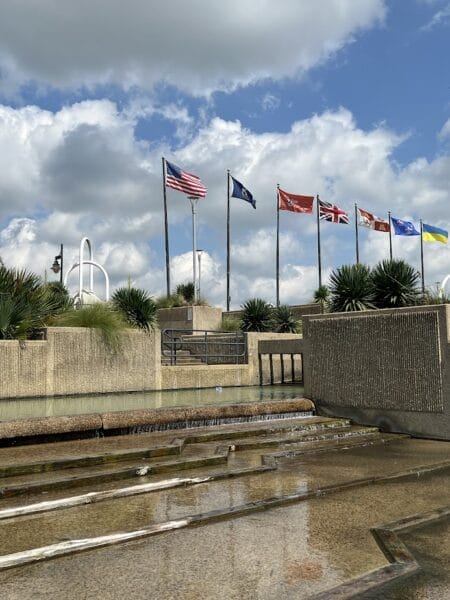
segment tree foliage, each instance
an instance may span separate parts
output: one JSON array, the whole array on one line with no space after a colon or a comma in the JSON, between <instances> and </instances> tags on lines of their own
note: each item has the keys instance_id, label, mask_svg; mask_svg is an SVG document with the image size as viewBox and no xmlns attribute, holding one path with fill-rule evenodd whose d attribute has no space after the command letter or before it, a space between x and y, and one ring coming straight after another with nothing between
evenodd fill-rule
<instances>
[{"instance_id":1,"label":"tree foliage","mask_svg":"<svg viewBox=\"0 0 450 600\"><path fill-rule=\"evenodd\" d=\"M151 296L144 290L133 287L123 287L116 290L113 295L111 301L116 310L121 313L127 322L133 327L149 331L155 329L157 325L156 304Z\"/></svg>"}]
</instances>

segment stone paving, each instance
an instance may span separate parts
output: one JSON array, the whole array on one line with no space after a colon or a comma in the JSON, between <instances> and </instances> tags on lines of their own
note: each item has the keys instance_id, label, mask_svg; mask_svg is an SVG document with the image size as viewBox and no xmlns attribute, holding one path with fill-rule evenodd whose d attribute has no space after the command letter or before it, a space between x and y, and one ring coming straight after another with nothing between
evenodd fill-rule
<instances>
[{"instance_id":1,"label":"stone paving","mask_svg":"<svg viewBox=\"0 0 450 600\"><path fill-rule=\"evenodd\" d=\"M450 583L443 567L449 532L450 446L447 442L420 440L351 425L347 420L312 417L100 439L0 449L0 584L3 597L11 600L107 598L210 599L348 598L353 597L438 599L450 594Z\"/></svg>"}]
</instances>

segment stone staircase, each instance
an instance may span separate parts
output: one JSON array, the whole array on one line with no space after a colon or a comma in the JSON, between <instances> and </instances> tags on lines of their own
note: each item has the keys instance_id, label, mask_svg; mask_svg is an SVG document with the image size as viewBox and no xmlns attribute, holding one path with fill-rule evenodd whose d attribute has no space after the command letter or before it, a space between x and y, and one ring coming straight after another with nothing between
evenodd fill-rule
<instances>
[{"instance_id":1,"label":"stone staircase","mask_svg":"<svg viewBox=\"0 0 450 600\"><path fill-rule=\"evenodd\" d=\"M173 536L175 545L179 529L200 527L198 544L206 544L209 528L204 526L253 515L255 527L267 510L324 497L342 490L356 490L375 483L394 483L439 469L444 472L450 468L450 459L437 465L431 453L427 459L429 463L411 469L409 462L402 458L401 445L410 441L408 436L380 432L377 428L353 425L347 418L299 417L212 426L189 429L71 441L0 449L0 531L3 537L0 557L0 586L3 570L21 566L21 581L28 580L25 569L35 562L57 557L73 557L79 552L149 538L145 543L154 544L158 535ZM195 597L171 594L169 578L158 584L169 586L165 592L143 589L141 598ZM394 459L370 471L371 461L392 446ZM134 544L126 544L119 550L128 556L127 565L133 564ZM88 558L89 569L96 569L95 562L101 555L91 551ZM228 597L219 595L205 592L201 597ZM128 577L128 566L120 577ZM150 553L147 561L151 564L154 559ZM14 579L9 573L7 584ZM98 597L98 591L87 597ZM252 528L244 535L251 536ZM58 597L49 593L46 598Z\"/></svg>"},{"instance_id":2,"label":"stone staircase","mask_svg":"<svg viewBox=\"0 0 450 600\"><path fill-rule=\"evenodd\" d=\"M178 350L176 353L176 361L174 366L198 365L203 364L202 360L194 355L188 350ZM161 357L161 362L162 366L172 366L172 361L171 354L169 350L163 350Z\"/></svg>"}]
</instances>

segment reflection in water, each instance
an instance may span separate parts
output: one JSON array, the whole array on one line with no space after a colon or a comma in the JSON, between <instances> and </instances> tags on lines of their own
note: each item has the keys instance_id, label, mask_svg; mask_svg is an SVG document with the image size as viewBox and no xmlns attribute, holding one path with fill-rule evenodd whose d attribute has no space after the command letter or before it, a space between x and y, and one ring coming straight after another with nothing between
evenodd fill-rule
<instances>
[{"instance_id":1,"label":"reflection in water","mask_svg":"<svg viewBox=\"0 0 450 600\"><path fill-rule=\"evenodd\" d=\"M225 404L289 399L303 396L303 387L299 385L277 385L275 386L260 386L242 387L155 391L139 393L108 394L100 395L0 400L0 421L8 421L17 419L86 414L101 412L131 410L149 408L193 406L199 406L211 404Z\"/></svg>"}]
</instances>

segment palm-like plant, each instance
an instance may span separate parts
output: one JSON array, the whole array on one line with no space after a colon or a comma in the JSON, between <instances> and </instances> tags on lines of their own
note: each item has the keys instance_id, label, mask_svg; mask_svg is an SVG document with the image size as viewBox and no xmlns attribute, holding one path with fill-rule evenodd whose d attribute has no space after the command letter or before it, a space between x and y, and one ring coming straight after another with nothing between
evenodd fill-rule
<instances>
[{"instance_id":1,"label":"palm-like plant","mask_svg":"<svg viewBox=\"0 0 450 600\"><path fill-rule=\"evenodd\" d=\"M275 327L275 331L281 333L298 333L301 328L301 321L295 318L291 308L289 305L281 305L274 309L273 314L273 318Z\"/></svg>"},{"instance_id":2,"label":"palm-like plant","mask_svg":"<svg viewBox=\"0 0 450 600\"><path fill-rule=\"evenodd\" d=\"M111 300L113 305L124 317L129 324L133 327L139 328L148 331L155 329L157 324L156 305L152 297L144 290L133 287L123 287L115 291Z\"/></svg>"},{"instance_id":3,"label":"palm-like plant","mask_svg":"<svg viewBox=\"0 0 450 600\"><path fill-rule=\"evenodd\" d=\"M195 288L194 283L190 282L183 284L179 284L176 288L175 296L180 296L184 299L187 304L193 304L195 301Z\"/></svg>"},{"instance_id":4,"label":"palm-like plant","mask_svg":"<svg viewBox=\"0 0 450 600\"><path fill-rule=\"evenodd\" d=\"M314 293L313 299L315 303L320 304L322 312L325 312L328 306L330 297L330 292L328 287L322 284Z\"/></svg>"},{"instance_id":5,"label":"palm-like plant","mask_svg":"<svg viewBox=\"0 0 450 600\"><path fill-rule=\"evenodd\" d=\"M409 306L417 304L419 300L420 294L418 286L420 275L414 268L402 260L397 260L384 260L377 264L372 273L372 280L374 288L375 299L375 303L378 308L389 308Z\"/></svg>"},{"instance_id":6,"label":"palm-like plant","mask_svg":"<svg viewBox=\"0 0 450 600\"><path fill-rule=\"evenodd\" d=\"M331 273L330 280L330 284L329 288L331 297L330 308L332 312L362 311L376 308L374 301L374 292L370 270L367 266L360 264L354 265L344 265Z\"/></svg>"},{"instance_id":7,"label":"palm-like plant","mask_svg":"<svg viewBox=\"0 0 450 600\"><path fill-rule=\"evenodd\" d=\"M26 338L33 337L38 330L45 326L53 314L59 310L60 302L47 286L43 284L39 276L24 269L20 270L0 265L0 297L1 315L0 338Z\"/></svg>"},{"instance_id":8,"label":"palm-like plant","mask_svg":"<svg viewBox=\"0 0 450 600\"><path fill-rule=\"evenodd\" d=\"M257 331L261 332L268 331L273 331L274 324L273 317L273 307L263 299L255 298L247 301L241 306L242 310L241 322L240 327L242 331Z\"/></svg>"}]
</instances>

